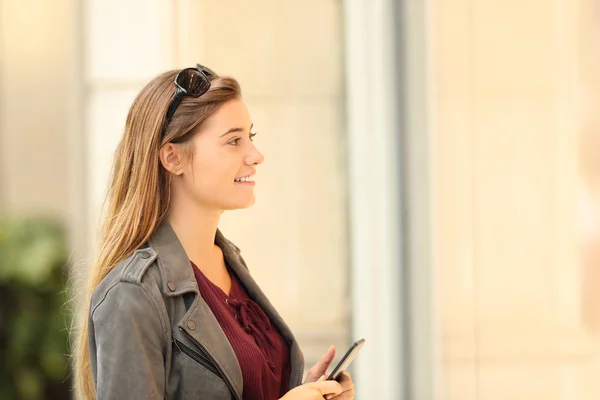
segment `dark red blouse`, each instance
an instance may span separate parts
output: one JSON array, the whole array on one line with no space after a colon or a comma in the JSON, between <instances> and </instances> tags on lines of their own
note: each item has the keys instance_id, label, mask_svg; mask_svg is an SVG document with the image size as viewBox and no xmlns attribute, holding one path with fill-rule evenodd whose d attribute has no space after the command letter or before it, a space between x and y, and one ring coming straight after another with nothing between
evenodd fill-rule
<instances>
[{"instance_id":1,"label":"dark red blouse","mask_svg":"<svg viewBox=\"0 0 600 400\"><path fill-rule=\"evenodd\" d=\"M234 273L230 271L232 284L229 296L207 278L192 262L195 277L202 297L206 302L215 316L228 339L237 357L243 376L243 400L277 400L287 392L290 373L290 360L289 349L276 327L271 325L269 318L256 303L252 301Z\"/></svg>"}]
</instances>

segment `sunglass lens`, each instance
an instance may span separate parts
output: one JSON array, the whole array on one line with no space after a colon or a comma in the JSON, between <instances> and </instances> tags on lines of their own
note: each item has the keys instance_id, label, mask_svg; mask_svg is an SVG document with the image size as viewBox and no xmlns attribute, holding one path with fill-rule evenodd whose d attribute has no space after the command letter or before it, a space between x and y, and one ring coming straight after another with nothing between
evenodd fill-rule
<instances>
[{"instance_id":1,"label":"sunglass lens","mask_svg":"<svg viewBox=\"0 0 600 400\"><path fill-rule=\"evenodd\" d=\"M207 76L216 76L217 74L209 68L200 64L197 64L197 69L199 69Z\"/></svg>"},{"instance_id":2,"label":"sunglass lens","mask_svg":"<svg viewBox=\"0 0 600 400\"><path fill-rule=\"evenodd\" d=\"M200 72L194 68L190 68L181 71L177 78L177 84L186 91L188 95L193 96L199 96L203 94L210 87L210 83L208 79Z\"/></svg>"}]
</instances>

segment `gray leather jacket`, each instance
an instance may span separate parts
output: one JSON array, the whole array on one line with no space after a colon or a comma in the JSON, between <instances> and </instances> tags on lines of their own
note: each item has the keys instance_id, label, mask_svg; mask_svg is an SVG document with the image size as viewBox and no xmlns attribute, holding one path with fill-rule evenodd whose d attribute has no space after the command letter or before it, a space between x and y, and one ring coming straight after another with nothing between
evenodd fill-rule
<instances>
[{"instance_id":1,"label":"gray leather jacket","mask_svg":"<svg viewBox=\"0 0 600 400\"><path fill-rule=\"evenodd\" d=\"M107 275L93 293L89 314L89 348L91 365L98 399L170 399L219 400L242 399L243 391L242 373L234 351L211 310L199 294L198 287L188 258L176 235L168 223L164 222L151 237L148 244L120 263ZM252 299L264 310L290 347L291 359L290 389L301 384L303 372L303 356L293 334L250 275L238 249L218 231L215 242L220 247L229 266L239 279Z\"/></svg>"}]
</instances>

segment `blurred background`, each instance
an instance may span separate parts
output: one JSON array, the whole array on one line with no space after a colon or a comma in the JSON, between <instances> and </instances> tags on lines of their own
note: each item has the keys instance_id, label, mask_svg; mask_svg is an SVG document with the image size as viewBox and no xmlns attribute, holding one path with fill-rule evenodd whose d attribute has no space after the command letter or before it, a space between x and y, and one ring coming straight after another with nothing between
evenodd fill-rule
<instances>
[{"instance_id":1,"label":"blurred background","mask_svg":"<svg viewBox=\"0 0 600 400\"><path fill-rule=\"evenodd\" d=\"M153 76L165 70L201 64L239 79L258 134L256 144L267 157L257 176L257 203L252 209L224 214L220 229L241 248L253 274L298 337L310 367L332 343L338 347L337 359L353 341L363 336L367 342L352 368L359 399L456 400L537 399L600 399L600 236L598 215L600 204L600 2L593 0L197 0L0 0L0 399L70 399L66 329L71 319L66 296L67 271L88 266L113 154L134 96Z\"/></svg>"}]
</instances>

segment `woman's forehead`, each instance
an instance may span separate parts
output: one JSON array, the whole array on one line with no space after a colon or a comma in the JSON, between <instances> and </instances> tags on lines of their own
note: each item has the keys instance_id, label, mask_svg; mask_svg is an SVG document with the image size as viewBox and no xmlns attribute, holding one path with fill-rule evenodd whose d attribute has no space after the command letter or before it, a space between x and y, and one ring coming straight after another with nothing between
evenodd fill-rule
<instances>
[{"instance_id":1,"label":"woman's forehead","mask_svg":"<svg viewBox=\"0 0 600 400\"><path fill-rule=\"evenodd\" d=\"M250 129L252 125L252 122L246 106L242 99L234 99L225 103L212 115L205 121L203 128L205 130L220 136L233 129L242 129L246 131Z\"/></svg>"}]
</instances>

